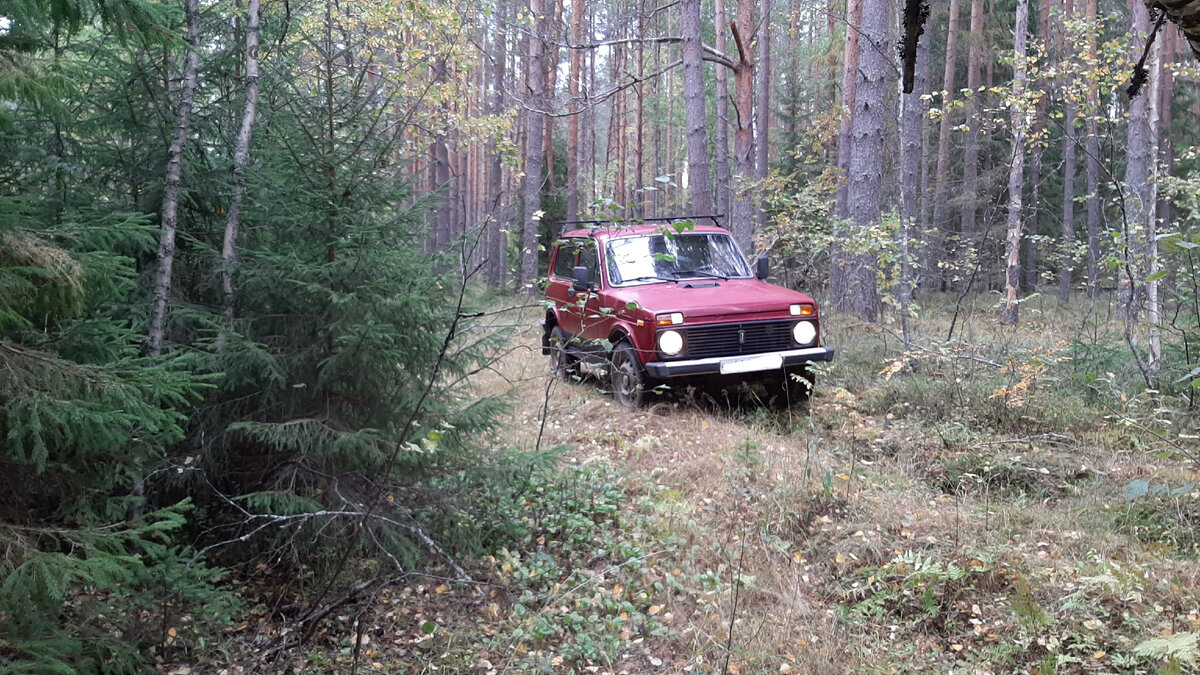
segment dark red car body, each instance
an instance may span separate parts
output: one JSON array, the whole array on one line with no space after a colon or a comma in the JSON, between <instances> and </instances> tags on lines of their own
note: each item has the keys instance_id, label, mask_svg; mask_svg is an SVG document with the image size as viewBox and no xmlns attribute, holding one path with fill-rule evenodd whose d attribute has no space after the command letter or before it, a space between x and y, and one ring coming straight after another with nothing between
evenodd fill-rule
<instances>
[{"instance_id":1,"label":"dark red car body","mask_svg":"<svg viewBox=\"0 0 1200 675\"><path fill-rule=\"evenodd\" d=\"M730 235L725 229L710 225L689 225L686 231L672 232L660 224L612 225L564 232L551 255L542 352L555 356L554 335L565 336L564 358L610 364L622 344L631 345L638 358L633 366L647 387L679 377L722 376L745 379L786 378L789 371L805 371L808 363L832 360L834 350L821 344L818 306L809 295L767 283L752 273L736 276L707 275L666 279L640 277L633 283L615 283L607 250L608 243L621 238L661 235L672 237L707 235L715 241ZM662 352L658 339L665 330L681 334L684 348L676 355ZM812 324L813 339L808 344L797 344L794 329L801 320ZM682 323L660 324L663 318L681 314ZM584 284L577 277L577 268L587 268Z\"/></svg>"}]
</instances>

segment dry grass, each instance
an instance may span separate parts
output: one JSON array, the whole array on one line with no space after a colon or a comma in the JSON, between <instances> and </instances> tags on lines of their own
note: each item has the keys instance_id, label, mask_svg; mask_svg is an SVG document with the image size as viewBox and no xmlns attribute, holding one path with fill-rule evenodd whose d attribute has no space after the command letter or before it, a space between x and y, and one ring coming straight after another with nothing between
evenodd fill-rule
<instances>
[{"instance_id":1,"label":"dry grass","mask_svg":"<svg viewBox=\"0 0 1200 675\"><path fill-rule=\"evenodd\" d=\"M1086 672L1153 668L1160 660L1133 656L1133 646L1151 637L1200 629L1197 561L1168 545L1147 544L1116 525L1118 512L1129 507L1122 490L1134 478L1173 487L1194 479L1188 465L1129 446L1129 431L1115 428L1085 386L1071 380L1077 366L1067 359L1071 340L1095 342L1118 331L1105 306L1061 306L1048 298L1026 304L1020 328L1000 326L984 295L959 311L953 343L945 344L953 311L946 298L931 297L918 326L918 371L883 372L903 357L895 326L866 326L837 316L827 320L826 339L838 348L838 358L819 382L810 407L782 412L724 407L675 395L638 412L622 410L593 378L574 384L548 381L548 366L538 350L537 309L515 319L530 326L487 389L517 384L518 402L498 441L524 449L568 445L565 464L607 463L620 469L629 495L656 495L670 531L692 543L692 566L726 580L719 593L699 594L670 605L673 633L657 650L661 666L620 662L613 672L722 671L741 672L1025 672ZM967 570L962 579L925 584L894 562L916 557ZM1118 577L1113 587L1093 579ZM896 595L874 606L868 600Z\"/></svg>"}]
</instances>

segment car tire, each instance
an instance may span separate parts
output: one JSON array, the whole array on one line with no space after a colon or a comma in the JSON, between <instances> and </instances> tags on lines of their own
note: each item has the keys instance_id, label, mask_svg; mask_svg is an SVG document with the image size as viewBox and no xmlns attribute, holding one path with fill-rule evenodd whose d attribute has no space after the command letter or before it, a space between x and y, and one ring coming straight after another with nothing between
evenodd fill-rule
<instances>
[{"instance_id":1,"label":"car tire","mask_svg":"<svg viewBox=\"0 0 1200 675\"><path fill-rule=\"evenodd\" d=\"M796 369L784 369L782 378L778 382L776 400L780 406L784 407L807 402L811 397L815 383L815 376L806 366Z\"/></svg>"},{"instance_id":2,"label":"car tire","mask_svg":"<svg viewBox=\"0 0 1200 675\"><path fill-rule=\"evenodd\" d=\"M611 364L609 370L609 379L614 398L622 407L629 409L637 409L642 405L645 395L647 380L644 368L634 347L628 342L622 341L614 349L611 356Z\"/></svg>"},{"instance_id":3,"label":"car tire","mask_svg":"<svg viewBox=\"0 0 1200 675\"><path fill-rule=\"evenodd\" d=\"M568 352L567 348L570 338L562 328L555 325L551 331L549 340L551 374L562 380L570 382L575 381L579 378L580 372L579 359Z\"/></svg>"}]
</instances>

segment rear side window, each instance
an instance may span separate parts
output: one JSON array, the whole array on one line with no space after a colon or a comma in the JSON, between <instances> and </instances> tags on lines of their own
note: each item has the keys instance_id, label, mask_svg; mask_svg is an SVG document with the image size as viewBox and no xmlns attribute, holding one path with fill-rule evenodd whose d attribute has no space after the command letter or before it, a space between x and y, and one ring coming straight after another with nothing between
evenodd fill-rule
<instances>
[{"instance_id":1,"label":"rear side window","mask_svg":"<svg viewBox=\"0 0 1200 675\"><path fill-rule=\"evenodd\" d=\"M562 242L558 245L552 276L557 277L572 278L575 258L578 247L578 241L568 240Z\"/></svg>"}]
</instances>

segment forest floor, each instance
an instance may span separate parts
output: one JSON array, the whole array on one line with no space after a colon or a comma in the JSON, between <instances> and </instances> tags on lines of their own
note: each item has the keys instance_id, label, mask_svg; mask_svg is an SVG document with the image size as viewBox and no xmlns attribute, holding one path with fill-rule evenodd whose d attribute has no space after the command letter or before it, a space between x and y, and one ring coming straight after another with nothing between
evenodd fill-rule
<instances>
[{"instance_id":1,"label":"forest floor","mask_svg":"<svg viewBox=\"0 0 1200 675\"><path fill-rule=\"evenodd\" d=\"M381 595L359 651L362 672L828 673L843 672L1156 672L1161 666L1195 670L1199 663L1200 501L1192 465L1159 436L1188 419L1185 402L1142 394L1117 322L1107 309L1038 300L1023 305L1020 327L1002 327L986 298L959 310L951 342L952 301L934 298L916 327L919 348L906 356L894 325L868 325L828 316L824 340L838 349L809 404L782 411L673 391L638 412L620 409L596 377L576 383L549 381L546 359L539 354L538 309L526 310L515 322L529 326L486 389L516 386L515 406L492 442L498 447L558 451L558 477L531 485L524 503L530 533L525 545L470 564L480 588L441 583L412 585ZM304 672L346 672L350 650L344 640L340 649L309 650L294 665Z\"/></svg>"}]
</instances>

